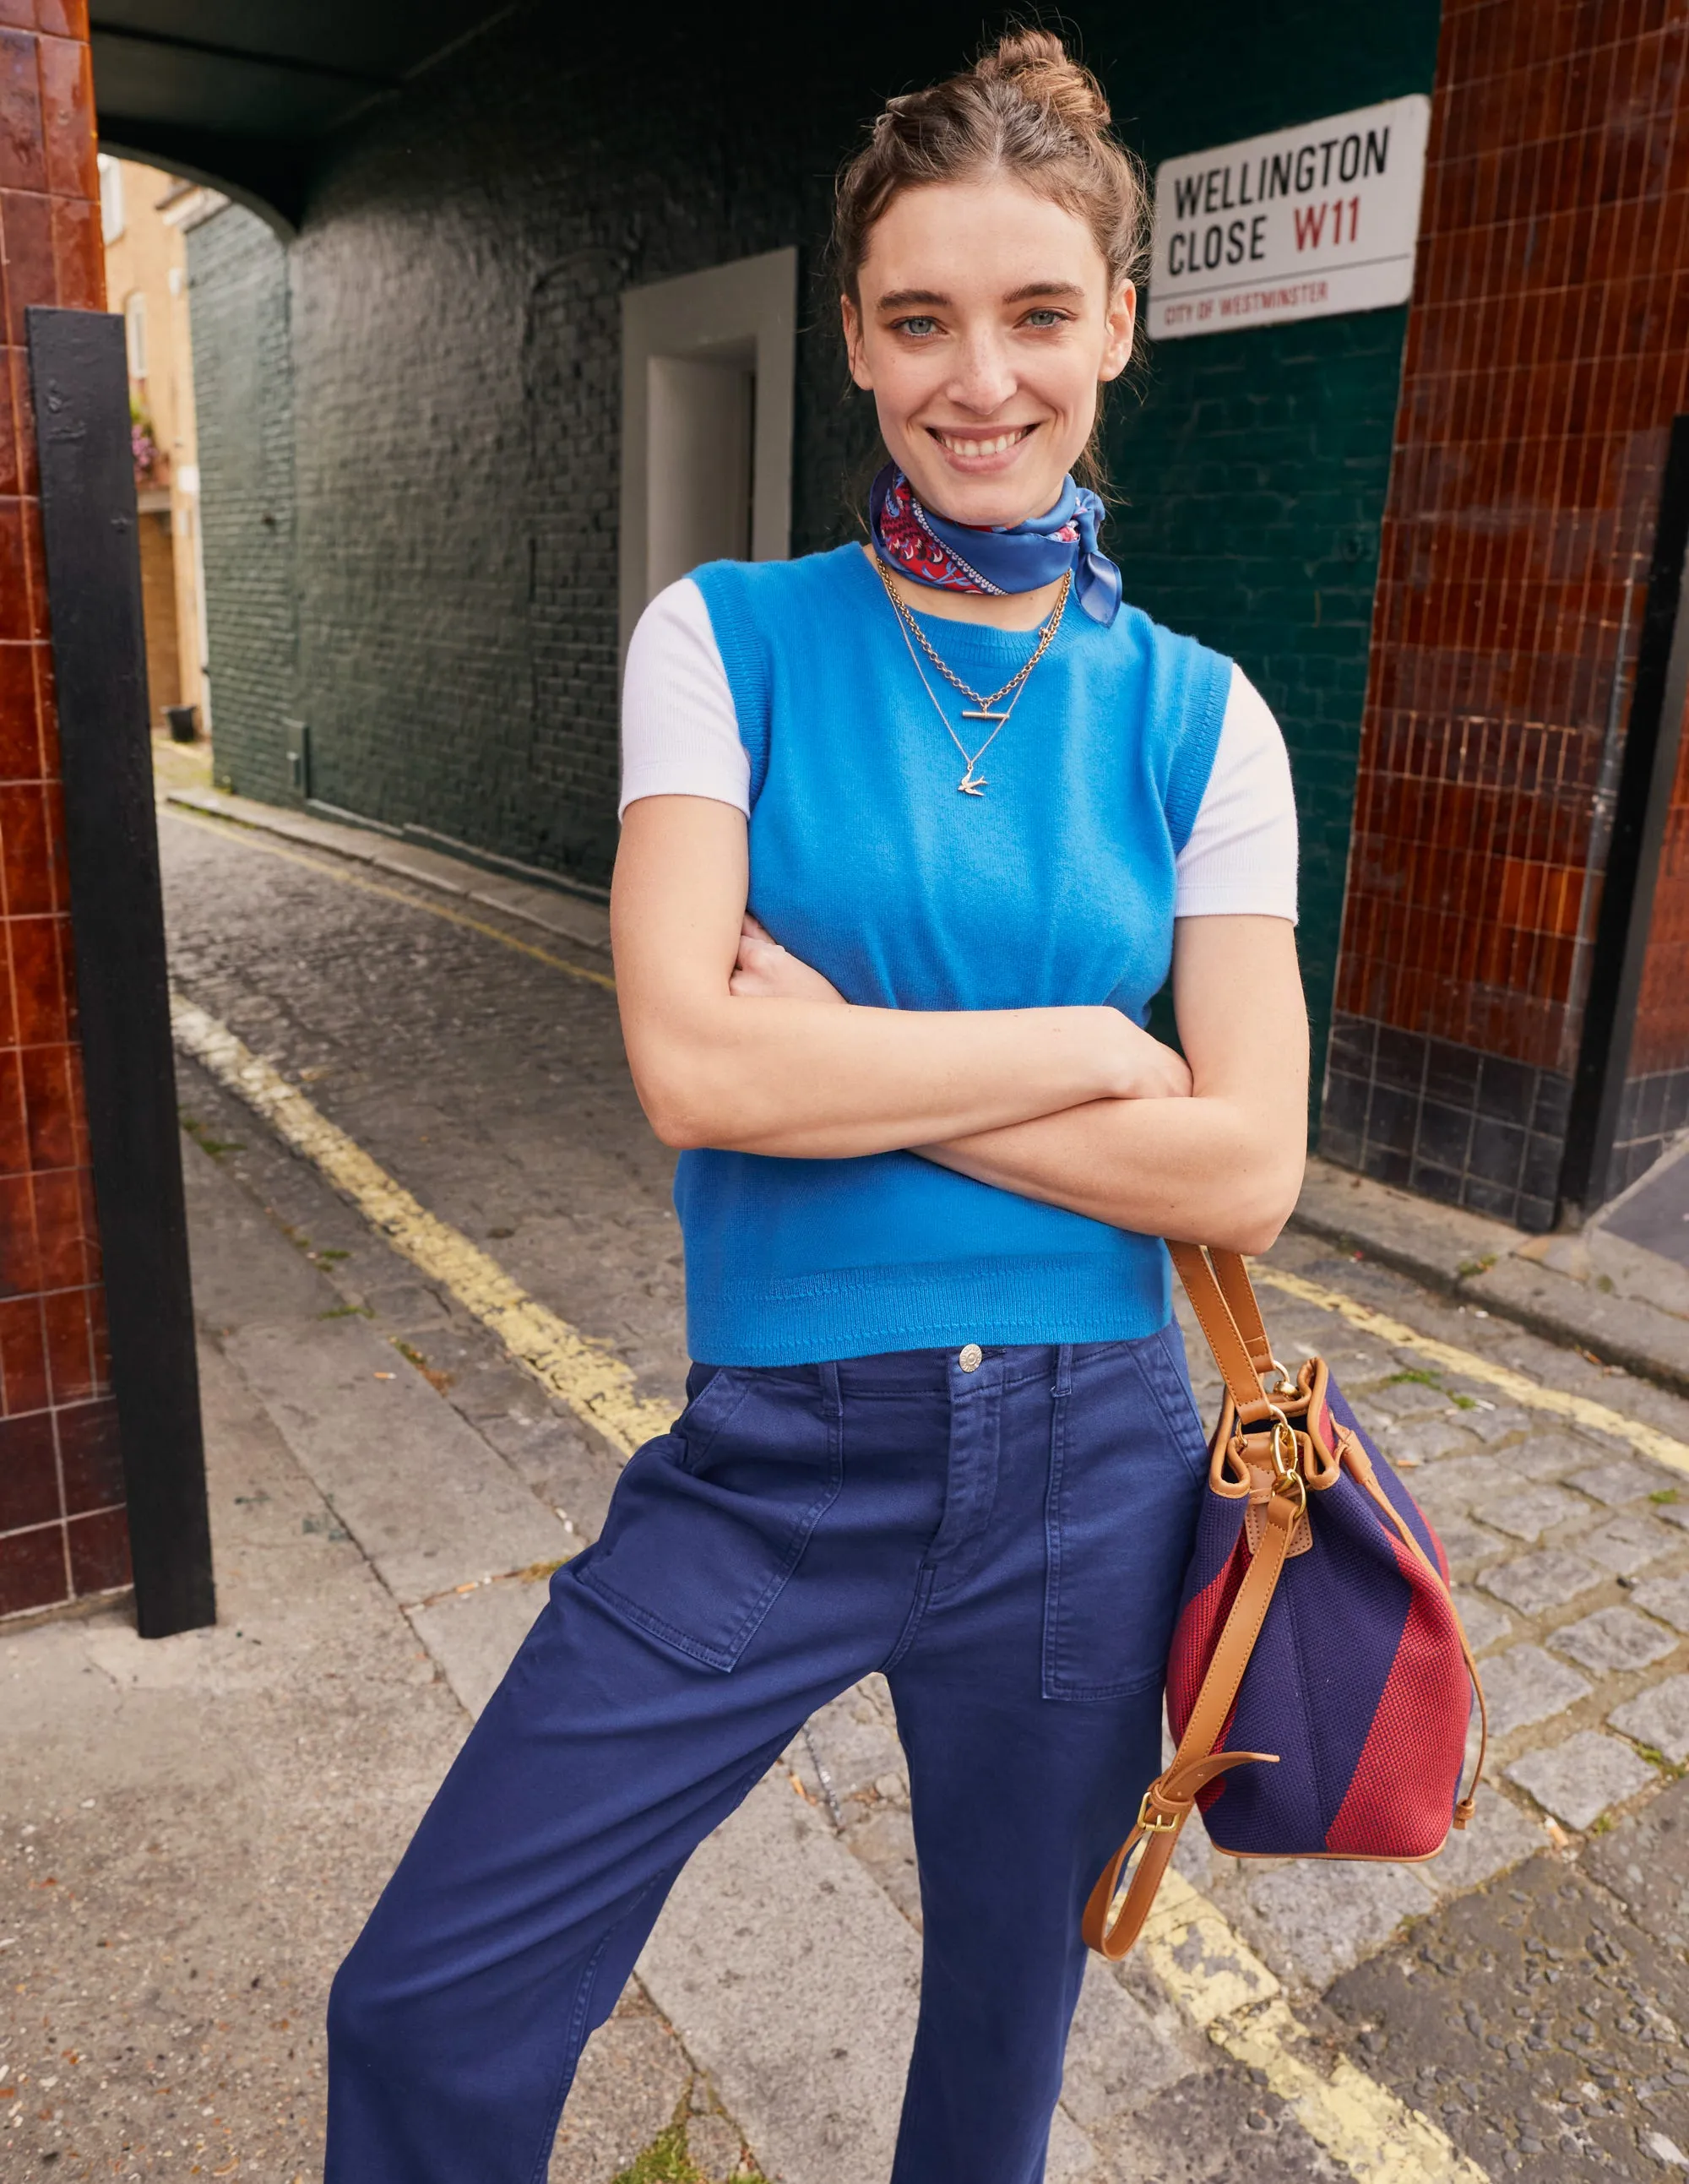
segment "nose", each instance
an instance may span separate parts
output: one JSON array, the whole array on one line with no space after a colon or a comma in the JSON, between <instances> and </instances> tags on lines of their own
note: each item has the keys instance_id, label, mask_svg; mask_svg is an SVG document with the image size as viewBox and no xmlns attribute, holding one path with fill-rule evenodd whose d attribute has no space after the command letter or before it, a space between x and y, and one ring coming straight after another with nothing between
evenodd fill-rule
<instances>
[{"instance_id":1,"label":"nose","mask_svg":"<svg viewBox=\"0 0 1689 2184\"><path fill-rule=\"evenodd\" d=\"M995 329L981 329L969 333L956 354L955 375L946 390L947 397L960 407L984 417L1002 407L1014 393L1018 384L1006 348Z\"/></svg>"}]
</instances>

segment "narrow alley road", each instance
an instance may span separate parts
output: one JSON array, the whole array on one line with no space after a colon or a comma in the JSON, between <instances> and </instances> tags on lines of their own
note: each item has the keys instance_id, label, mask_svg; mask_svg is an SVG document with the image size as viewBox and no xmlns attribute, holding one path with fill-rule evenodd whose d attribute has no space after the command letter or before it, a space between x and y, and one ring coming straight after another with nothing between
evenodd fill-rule
<instances>
[{"instance_id":1,"label":"narrow alley road","mask_svg":"<svg viewBox=\"0 0 1689 2184\"><path fill-rule=\"evenodd\" d=\"M649 1135L627 1083L605 954L312 850L171 811L161 817L175 987L227 1039L180 1068L197 1279L213 1414L214 1508L226 1624L176 1669L93 1618L0 1642L0 1682L42 1689L92 1738L92 1692L151 1677L154 1709L219 1692L224 1731L277 1773L258 1802L231 1801L228 1845L209 1845L218 1798L203 1783L170 1808L178 1887L238 1890L257 1841L285 1875L200 2042L206 2070L227 2049L217 2132L148 2126L170 2048L117 2034L148 2014L199 2025L165 1904L125 1909L122 1871L59 1759L0 1788L6 1855L81 1886L100 1936L59 1923L34 1880L0 1937L0 2142L64 2175L309 2176L320 2124L321 1986L456 1741L537 1607L537 1578L596 1531L621 1459L570 1383L525 1368L478 1298L492 1262L553 1325L628 1369L639 1402L676 1405L685 1364L669 1157ZM1689 1405L1291 1230L1260 1270L1280 1354L1323 1350L1440 1527L1486 1674L1496 1743L1474 1827L1430 1865L1246 1865L1212 1855L1193 1827L1161 1935L1118 1976L1095 1966L1081 2007L1049 2171L1062 2184L1259 2184L1657 2177L1689 2168ZM620 2014L595 2041L552 2184L783 2176L793 2184L882 2184L918 1962L918 1907L904 1774L883 1685L872 1679L820 1714L686 1876ZM253 1596L254 1529L285 1505L287 1556L309 1549L309 1583ZM365 1216L391 1201L448 1240L432 1273ZM257 1705L242 1631L270 1645L261 1734L229 1706ZM287 2056L241 1999L287 1986ZM293 1151L253 1105L259 1077L293 1102ZM329 1739L305 1690L332 1663L343 1712ZM380 1734L366 1737L356 1699L364 1658L381 1681ZM70 2104L71 2048L100 2070L99 2099ZM139 1935L134 1966L75 1954L108 1943ZM325 1881L315 1855L332 1841L345 1851ZM1192 1346L1200 1399L1215 1384Z\"/></svg>"}]
</instances>

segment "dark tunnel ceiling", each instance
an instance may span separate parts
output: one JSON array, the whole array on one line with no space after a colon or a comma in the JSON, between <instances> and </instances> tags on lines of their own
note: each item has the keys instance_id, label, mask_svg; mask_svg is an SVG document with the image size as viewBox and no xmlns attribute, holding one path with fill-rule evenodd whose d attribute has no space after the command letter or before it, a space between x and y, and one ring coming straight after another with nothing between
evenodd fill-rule
<instances>
[{"instance_id":1,"label":"dark tunnel ceiling","mask_svg":"<svg viewBox=\"0 0 1689 2184\"><path fill-rule=\"evenodd\" d=\"M219 185L294 224L299 216L313 154L321 140L511 8L510 0L96 0L89 11L97 109L101 146Z\"/></svg>"}]
</instances>

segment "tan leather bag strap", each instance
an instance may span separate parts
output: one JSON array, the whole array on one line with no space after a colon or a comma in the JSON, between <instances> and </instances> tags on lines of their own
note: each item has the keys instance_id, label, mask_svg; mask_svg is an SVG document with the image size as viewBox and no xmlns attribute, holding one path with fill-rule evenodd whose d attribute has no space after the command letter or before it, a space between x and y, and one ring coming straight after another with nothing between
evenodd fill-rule
<instances>
[{"instance_id":1,"label":"tan leather bag strap","mask_svg":"<svg viewBox=\"0 0 1689 2184\"><path fill-rule=\"evenodd\" d=\"M1258 1335L1258 1347L1270 1351L1246 1267L1237 1254L1214 1253L1212 1265L1202 1246L1169 1240L1168 1249L1238 1412L1246 1423L1256 1423L1270 1407L1246 1332L1239 1323L1225 1289L1216 1272L1216 1264L1230 1261L1226 1275L1233 1293L1246 1299L1246 1316Z\"/></svg>"},{"instance_id":2,"label":"tan leather bag strap","mask_svg":"<svg viewBox=\"0 0 1689 2184\"><path fill-rule=\"evenodd\" d=\"M1246 1262L1239 1253L1212 1249L1207 1254L1214 1275L1259 1378L1265 1384L1270 1373L1279 1369Z\"/></svg>"},{"instance_id":3,"label":"tan leather bag strap","mask_svg":"<svg viewBox=\"0 0 1689 2184\"><path fill-rule=\"evenodd\" d=\"M1200 1790L1225 1769L1252 1761L1277 1764L1277 1755L1244 1752L1216 1752L1212 1747L1224 1730L1283 1568L1306 1496L1276 1491L1270 1496L1262 1535L1217 1644L1175 1758L1145 1794L1133 1830L1100 1875L1084 1914L1082 1930L1086 1944L1112 1961L1123 1958L1138 1938ZM1121 1874L1139 1845L1144 1846L1128 1883L1122 1888Z\"/></svg>"}]
</instances>

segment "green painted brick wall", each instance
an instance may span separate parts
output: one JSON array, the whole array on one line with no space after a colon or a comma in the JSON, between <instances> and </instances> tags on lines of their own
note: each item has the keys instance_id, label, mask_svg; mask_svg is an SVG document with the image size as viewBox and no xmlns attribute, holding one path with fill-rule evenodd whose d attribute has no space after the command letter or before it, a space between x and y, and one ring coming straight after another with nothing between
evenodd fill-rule
<instances>
[{"instance_id":1,"label":"green painted brick wall","mask_svg":"<svg viewBox=\"0 0 1689 2184\"><path fill-rule=\"evenodd\" d=\"M589 882L605 878L614 847L620 291L625 287L795 242L805 273L794 435L794 550L830 545L854 527L848 493L872 466L872 413L849 388L818 263L836 160L881 100L956 63L981 34L978 12L944 3L911 12L869 0L799 56L784 36L726 39L701 15L631 53L619 24L530 4L337 142L324 161L301 235L284 251L251 215L231 208L189 238L201 405L217 767L243 790L284 799L287 715L310 719L318 795L394 824L414 822ZM1112 405L1107 448L1121 502L1109 537L1137 601L1237 658L1276 707L1291 745L1304 831L1303 956L1322 1045L1335 965L1375 568L1406 314L1398 310L1162 343ZM1155 12L1111 2L1068 13L1129 137L1149 161L1430 86L1437 31L1436 0L1359 11L1343 0L1201 0ZM292 349L286 394L275 387L278 329ZM290 471L271 443L293 432Z\"/></svg>"},{"instance_id":2,"label":"green painted brick wall","mask_svg":"<svg viewBox=\"0 0 1689 2184\"><path fill-rule=\"evenodd\" d=\"M237 774L242 792L270 802L291 796L284 720L294 714L297 652L293 393L286 251L254 213L232 205L187 234L191 327L193 341L214 751L220 777Z\"/></svg>"},{"instance_id":3,"label":"green painted brick wall","mask_svg":"<svg viewBox=\"0 0 1689 2184\"><path fill-rule=\"evenodd\" d=\"M1407 307L1160 343L1112 404L1107 436L1109 468L1121 501L1109 533L1131 596L1171 626L1191 632L1235 658L1275 709L1290 749L1302 837L1301 953L1315 1034L1314 1093L1318 1096L1335 977L1377 566L1407 315ZM1366 10L1313 0L1269 6L1201 4L1134 14L1129 38L1093 41L1119 116L1151 167L1173 156L1432 86L1440 0L1401 0Z\"/></svg>"}]
</instances>

